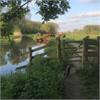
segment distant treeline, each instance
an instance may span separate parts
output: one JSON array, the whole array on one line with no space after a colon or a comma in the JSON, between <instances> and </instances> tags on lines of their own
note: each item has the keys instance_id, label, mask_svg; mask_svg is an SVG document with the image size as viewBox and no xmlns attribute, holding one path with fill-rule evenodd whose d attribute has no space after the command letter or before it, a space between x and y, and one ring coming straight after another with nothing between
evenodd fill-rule
<instances>
[{"instance_id":1,"label":"distant treeline","mask_svg":"<svg viewBox=\"0 0 100 100\"><path fill-rule=\"evenodd\" d=\"M49 22L44 24L40 22L33 21L23 18L25 19L19 20L21 21L16 21L9 24L9 28L7 27L3 27L3 30L1 27L1 35L4 36L9 34L13 34L13 32L18 31L19 31L23 34L34 34L39 32L42 33L46 33L51 32L49 33L55 34L57 31L58 25L55 23L53 23Z\"/></svg>"},{"instance_id":2,"label":"distant treeline","mask_svg":"<svg viewBox=\"0 0 100 100\"><path fill-rule=\"evenodd\" d=\"M43 33L49 32L53 34L57 32L58 25L55 23L48 22L48 23L43 24L40 22L33 21L27 20L22 20L20 24L19 25L20 28L23 34L34 34L38 32Z\"/></svg>"},{"instance_id":3,"label":"distant treeline","mask_svg":"<svg viewBox=\"0 0 100 100\"><path fill-rule=\"evenodd\" d=\"M76 29L71 32L69 31L65 32L67 33L80 33L93 34L100 34L100 25L87 25L82 28L84 29Z\"/></svg>"}]
</instances>

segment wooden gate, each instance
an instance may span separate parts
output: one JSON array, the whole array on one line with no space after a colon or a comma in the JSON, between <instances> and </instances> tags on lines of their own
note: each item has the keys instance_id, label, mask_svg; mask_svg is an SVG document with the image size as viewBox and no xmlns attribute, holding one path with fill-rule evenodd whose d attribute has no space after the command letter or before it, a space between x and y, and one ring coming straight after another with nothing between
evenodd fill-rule
<instances>
[{"instance_id":1,"label":"wooden gate","mask_svg":"<svg viewBox=\"0 0 100 100\"><path fill-rule=\"evenodd\" d=\"M82 62L83 64L87 62L89 63L89 60L92 58L96 60L98 65L100 65L100 37L97 37L97 39L89 39L89 37L84 38L82 41L76 41L68 40L70 41L65 40L61 41L59 37L58 40L58 59L61 61L66 51L69 51L66 53L71 53L71 55L69 57L69 61L72 62Z\"/></svg>"},{"instance_id":2,"label":"wooden gate","mask_svg":"<svg viewBox=\"0 0 100 100\"><path fill-rule=\"evenodd\" d=\"M68 51L68 54L70 52L71 53L69 59L70 62L82 62L82 57L83 49L83 45L82 41L65 41L64 39L63 44L64 53L66 51Z\"/></svg>"}]
</instances>

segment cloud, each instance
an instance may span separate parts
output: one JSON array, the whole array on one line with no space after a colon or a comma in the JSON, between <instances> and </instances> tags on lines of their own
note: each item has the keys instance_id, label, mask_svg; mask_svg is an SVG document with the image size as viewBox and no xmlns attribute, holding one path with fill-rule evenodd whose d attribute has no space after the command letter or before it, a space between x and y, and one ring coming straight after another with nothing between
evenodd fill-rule
<instances>
[{"instance_id":1,"label":"cloud","mask_svg":"<svg viewBox=\"0 0 100 100\"><path fill-rule=\"evenodd\" d=\"M85 3L100 3L100 0L79 0L80 2Z\"/></svg>"},{"instance_id":2,"label":"cloud","mask_svg":"<svg viewBox=\"0 0 100 100\"><path fill-rule=\"evenodd\" d=\"M80 19L76 18L71 18L73 19L69 19L68 23L75 23L80 21Z\"/></svg>"},{"instance_id":3,"label":"cloud","mask_svg":"<svg viewBox=\"0 0 100 100\"><path fill-rule=\"evenodd\" d=\"M33 8L34 4L35 4L36 0L32 0L29 4L29 7L32 8Z\"/></svg>"},{"instance_id":4,"label":"cloud","mask_svg":"<svg viewBox=\"0 0 100 100\"><path fill-rule=\"evenodd\" d=\"M49 22L60 24L58 23L65 23L65 22L58 19L54 19L56 20L51 19Z\"/></svg>"},{"instance_id":5,"label":"cloud","mask_svg":"<svg viewBox=\"0 0 100 100\"><path fill-rule=\"evenodd\" d=\"M81 14L71 17L71 19L75 20L79 20L87 18L91 18L96 17L94 18L100 17L100 11L96 11L92 12L94 11L90 12L82 13Z\"/></svg>"},{"instance_id":6,"label":"cloud","mask_svg":"<svg viewBox=\"0 0 100 100\"><path fill-rule=\"evenodd\" d=\"M72 30L77 28L81 28L85 25L90 24L99 24L100 23L99 18L100 20L100 11L90 11L92 12L87 12L81 13L77 15L70 16L67 18L66 16L66 20L62 20L58 19L54 20L50 20L50 22L53 22L58 24L59 26L59 31L63 31Z\"/></svg>"},{"instance_id":7,"label":"cloud","mask_svg":"<svg viewBox=\"0 0 100 100\"><path fill-rule=\"evenodd\" d=\"M66 20L61 20L57 19L55 20L51 20L49 21L55 23L60 24L58 23L63 24L75 23L80 22L84 19L92 18L96 18L99 19L100 17L100 11L90 11L92 12L87 12L79 14L74 16L74 15L69 17L68 20L64 21Z\"/></svg>"},{"instance_id":8,"label":"cloud","mask_svg":"<svg viewBox=\"0 0 100 100\"><path fill-rule=\"evenodd\" d=\"M59 31L69 31L67 30L71 31L75 29L80 29L86 25L91 24L91 25L95 25L100 24L100 11L96 11L92 12L88 12L79 14L75 16L69 17L68 20L64 21L62 22L64 23L59 23L60 27L59 26Z\"/></svg>"}]
</instances>

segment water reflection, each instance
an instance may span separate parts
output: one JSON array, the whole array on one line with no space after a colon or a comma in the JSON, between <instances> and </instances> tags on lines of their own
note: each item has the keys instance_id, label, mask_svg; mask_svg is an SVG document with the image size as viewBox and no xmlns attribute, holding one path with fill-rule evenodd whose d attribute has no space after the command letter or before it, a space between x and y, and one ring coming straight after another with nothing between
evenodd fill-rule
<instances>
[{"instance_id":1,"label":"water reflection","mask_svg":"<svg viewBox=\"0 0 100 100\"><path fill-rule=\"evenodd\" d=\"M10 44L3 44L5 43L0 44L0 73L4 73L5 71L5 73L12 69L12 72L16 67L21 66L22 66L28 63L28 48L33 46L34 44L34 42L32 38L24 36L22 39L22 41L20 43L18 42L19 43L13 42Z\"/></svg>"}]
</instances>

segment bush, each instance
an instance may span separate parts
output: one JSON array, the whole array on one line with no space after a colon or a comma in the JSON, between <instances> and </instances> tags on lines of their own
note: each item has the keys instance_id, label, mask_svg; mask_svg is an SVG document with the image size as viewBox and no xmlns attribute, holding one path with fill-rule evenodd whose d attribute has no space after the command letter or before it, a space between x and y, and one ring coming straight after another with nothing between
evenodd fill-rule
<instances>
[{"instance_id":1,"label":"bush","mask_svg":"<svg viewBox=\"0 0 100 100\"><path fill-rule=\"evenodd\" d=\"M4 99L9 99L16 98L17 99L20 95L23 90L23 89L25 85L26 78L26 74L20 73L19 72L17 73L4 76L1 76L1 98Z\"/></svg>"},{"instance_id":2,"label":"bush","mask_svg":"<svg viewBox=\"0 0 100 100\"><path fill-rule=\"evenodd\" d=\"M61 94L60 96L60 90L59 90L61 78L62 72L61 74L60 67L62 67L58 64L57 64L58 62L53 60L49 58L47 58L43 59L43 58L38 57L34 59L31 65L27 71L28 73L28 77L29 77L27 81L29 81L25 86L24 91L21 96L22 98L26 96L26 98L46 98L44 99L51 98L60 98ZM30 88L30 92L29 90Z\"/></svg>"},{"instance_id":3,"label":"bush","mask_svg":"<svg viewBox=\"0 0 100 100\"><path fill-rule=\"evenodd\" d=\"M99 66L95 63L94 62L90 65L91 64L87 64L81 69L80 76L80 77L82 81L83 86L82 91L85 96L89 99L98 99L99 97Z\"/></svg>"},{"instance_id":4,"label":"bush","mask_svg":"<svg viewBox=\"0 0 100 100\"><path fill-rule=\"evenodd\" d=\"M53 98L55 99L60 98L62 97L61 90L62 86L61 84L63 76L63 73L61 65L60 65L56 59L55 60L50 58L45 58L38 56L40 57L36 57L32 62L31 65L28 66L25 73L18 72L10 75L4 76L1 77L1 98L4 99L34 99L49 99Z\"/></svg>"}]
</instances>

